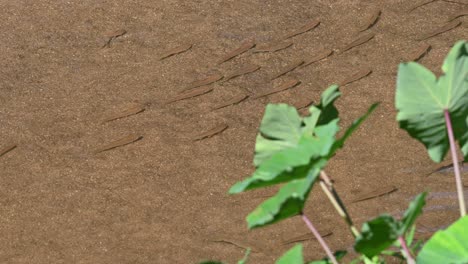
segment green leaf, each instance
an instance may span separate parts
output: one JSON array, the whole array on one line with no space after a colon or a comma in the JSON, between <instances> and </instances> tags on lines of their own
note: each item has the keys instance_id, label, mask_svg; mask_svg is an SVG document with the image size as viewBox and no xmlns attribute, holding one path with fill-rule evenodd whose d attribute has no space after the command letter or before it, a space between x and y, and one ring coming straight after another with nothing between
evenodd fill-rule
<instances>
[{"instance_id":1,"label":"green leaf","mask_svg":"<svg viewBox=\"0 0 468 264\"><path fill-rule=\"evenodd\" d=\"M355 247L356 251L361 253L370 258L371 258L379 254L390 246L395 243L398 237L402 236L413 226L416 219L422 212L422 209L425 204L426 193L424 192L416 196L414 200L410 202L408 209L405 212L401 221L395 220L392 216L384 214L370 221L363 224L361 235L356 238ZM410 234L410 240L412 240L412 234Z\"/></svg>"},{"instance_id":2,"label":"green leaf","mask_svg":"<svg viewBox=\"0 0 468 264\"><path fill-rule=\"evenodd\" d=\"M436 232L429 241L425 244L417 257L417 263L420 264L440 264L438 263L457 264L468 263L468 216L459 219L445 230Z\"/></svg>"},{"instance_id":3,"label":"green leaf","mask_svg":"<svg viewBox=\"0 0 468 264\"><path fill-rule=\"evenodd\" d=\"M293 180L281 187L277 194L265 201L247 216L248 229L251 229L271 224L301 213L305 202L312 187L317 178L318 173L312 173L304 179Z\"/></svg>"},{"instance_id":4,"label":"green leaf","mask_svg":"<svg viewBox=\"0 0 468 264\"><path fill-rule=\"evenodd\" d=\"M357 252L361 253L370 258L374 257L387 248L398 238L398 230L399 226L397 221L389 215L382 215L368 222L364 223L361 232L361 236L357 237L354 247Z\"/></svg>"},{"instance_id":5,"label":"green leaf","mask_svg":"<svg viewBox=\"0 0 468 264\"><path fill-rule=\"evenodd\" d=\"M255 148L254 163L256 167L269 158L275 153L284 149L297 146L299 141L302 136L302 120L295 108L286 104L268 104L266 107L264 116L261 122L260 129L259 127L260 132L257 136Z\"/></svg>"},{"instance_id":6,"label":"green leaf","mask_svg":"<svg viewBox=\"0 0 468 264\"><path fill-rule=\"evenodd\" d=\"M416 230L416 226L417 225L413 224L410 229L409 232L407 232L405 236L405 240L409 248L410 246L411 248L414 238L414 237Z\"/></svg>"},{"instance_id":7,"label":"green leaf","mask_svg":"<svg viewBox=\"0 0 468 264\"><path fill-rule=\"evenodd\" d=\"M268 186L289 181L295 179L300 179L305 177L312 172L317 173L325 166L326 160L320 158L327 156L334 142L334 138L339 128L337 119L327 124L316 127L314 131L314 135L310 135L304 134L299 141L298 145L295 147L288 148L276 153L269 159L261 164L251 177L235 184L228 192L232 194L242 192L251 189Z\"/></svg>"},{"instance_id":8,"label":"green leaf","mask_svg":"<svg viewBox=\"0 0 468 264\"><path fill-rule=\"evenodd\" d=\"M302 244L298 244L284 254L276 263L277 264L303 264L304 262L302 252Z\"/></svg>"},{"instance_id":9,"label":"green leaf","mask_svg":"<svg viewBox=\"0 0 468 264\"><path fill-rule=\"evenodd\" d=\"M332 264L332 263L327 256L321 260L314 261L307 263L310 264ZM341 251L336 251L334 254L335 257L337 261L340 261L347 253L348 252L343 250Z\"/></svg>"},{"instance_id":10,"label":"green leaf","mask_svg":"<svg viewBox=\"0 0 468 264\"><path fill-rule=\"evenodd\" d=\"M417 63L412 62L400 64L397 77L396 106L398 111L397 120L402 128L406 130L412 137L423 143L428 150L429 155L434 161L439 162L443 160L449 148L444 115L444 110L448 109L453 124L455 137L459 142L466 160L468 156L468 80L467 76L468 68L468 46L463 40L455 44L445 60L442 69L444 73L438 80L432 72Z\"/></svg>"},{"instance_id":11,"label":"green leaf","mask_svg":"<svg viewBox=\"0 0 468 264\"><path fill-rule=\"evenodd\" d=\"M322 112L317 122L317 125L321 125L326 124L338 118L338 111L334 104L335 100L341 96L341 92L339 92L339 85L331 85L322 93L321 98L321 102L317 107L313 106L309 108L310 113L312 113L318 109Z\"/></svg>"},{"instance_id":12,"label":"green leaf","mask_svg":"<svg viewBox=\"0 0 468 264\"><path fill-rule=\"evenodd\" d=\"M255 148L254 165L257 167L276 153L287 148L296 147L303 134L311 134L317 124L322 125L327 124L333 120L338 118L338 112L333 103L340 95L337 85L332 85L323 92L321 96L321 103L317 106L311 106L309 110L311 114L305 118L301 118L295 108L286 104L268 104L265 110L265 113L259 128L260 133L257 135Z\"/></svg>"},{"instance_id":13,"label":"green leaf","mask_svg":"<svg viewBox=\"0 0 468 264\"><path fill-rule=\"evenodd\" d=\"M413 201L412 200L408 208L405 212L403 216L401 221L401 225L399 231L398 236L401 236L406 233L409 228L414 225L416 219L422 212L422 210L425 204L425 198L427 194L428 193L424 192L415 197Z\"/></svg>"}]
</instances>

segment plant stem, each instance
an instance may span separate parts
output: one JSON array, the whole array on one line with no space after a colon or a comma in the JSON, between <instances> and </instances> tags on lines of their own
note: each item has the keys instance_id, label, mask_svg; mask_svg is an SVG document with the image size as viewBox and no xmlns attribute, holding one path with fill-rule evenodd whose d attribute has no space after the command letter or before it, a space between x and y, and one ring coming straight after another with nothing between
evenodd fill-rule
<instances>
[{"instance_id":1,"label":"plant stem","mask_svg":"<svg viewBox=\"0 0 468 264\"><path fill-rule=\"evenodd\" d=\"M466 214L466 208L465 204L463 191L463 187L461 179L459 166L457 154L454 137L453 132L452 124L451 123L449 111L445 108L444 113L447 129L449 140L451 152L452 159L453 163L456 182L458 197L460 209L461 217L465 216Z\"/></svg>"},{"instance_id":2,"label":"plant stem","mask_svg":"<svg viewBox=\"0 0 468 264\"><path fill-rule=\"evenodd\" d=\"M402 248L406 256L407 262L409 264L414 264L416 263L414 259L411 255L411 253L409 249L403 236L399 236L398 239Z\"/></svg>"},{"instance_id":3,"label":"plant stem","mask_svg":"<svg viewBox=\"0 0 468 264\"><path fill-rule=\"evenodd\" d=\"M310 220L302 213L301 212L301 217L320 244L325 251L330 261L334 264L338 264L338 263L335 257L326 243L321 236L317 230L312 224Z\"/></svg>"},{"instance_id":4,"label":"plant stem","mask_svg":"<svg viewBox=\"0 0 468 264\"><path fill-rule=\"evenodd\" d=\"M354 225L344 205L338 195L333 186L333 184L330 179L324 171L321 171L320 174L320 185L332 204L335 208L338 213L345 221L348 225L354 237L359 237L360 233L356 227Z\"/></svg>"}]
</instances>

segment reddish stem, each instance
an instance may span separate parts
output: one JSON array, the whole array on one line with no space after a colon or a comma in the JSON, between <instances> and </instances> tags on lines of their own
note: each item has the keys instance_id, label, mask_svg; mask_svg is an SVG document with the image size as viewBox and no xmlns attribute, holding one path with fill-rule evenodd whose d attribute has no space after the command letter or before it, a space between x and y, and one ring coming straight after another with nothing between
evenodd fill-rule
<instances>
[{"instance_id":1,"label":"reddish stem","mask_svg":"<svg viewBox=\"0 0 468 264\"><path fill-rule=\"evenodd\" d=\"M330 261L334 264L338 264L338 263L335 257L326 243L321 236L317 230L312 224L310 220L302 213L301 212L301 217L320 244L325 251Z\"/></svg>"},{"instance_id":2,"label":"reddish stem","mask_svg":"<svg viewBox=\"0 0 468 264\"><path fill-rule=\"evenodd\" d=\"M445 108L444 113L446 123L450 146L452 159L453 163L456 183L457 190L460 209L461 217L465 216L466 214L466 208L464 199L463 188L462 180L461 179L459 166L456 148L453 131L452 125L451 123L449 111Z\"/></svg>"},{"instance_id":3,"label":"reddish stem","mask_svg":"<svg viewBox=\"0 0 468 264\"><path fill-rule=\"evenodd\" d=\"M407 245L405 240L404 240L403 236L399 236L398 238L398 242L399 241L403 251L404 251L406 255L407 261L408 264L415 264L415 261L411 254L411 253Z\"/></svg>"}]
</instances>

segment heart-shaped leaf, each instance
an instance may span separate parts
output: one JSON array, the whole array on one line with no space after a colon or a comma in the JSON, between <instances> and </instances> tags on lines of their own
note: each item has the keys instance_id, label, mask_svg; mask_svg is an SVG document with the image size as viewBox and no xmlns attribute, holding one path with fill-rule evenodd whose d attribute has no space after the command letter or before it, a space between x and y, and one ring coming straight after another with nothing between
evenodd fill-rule
<instances>
[{"instance_id":1,"label":"heart-shaped leaf","mask_svg":"<svg viewBox=\"0 0 468 264\"><path fill-rule=\"evenodd\" d=\"M442 161L449 148L444 113L447 109L450 114L453 125L455 139L459 141L466 160L468 156L468 44L464 40L456 43L449 53L442 66L443 74L438 80L433 73L418 63L412 62L400 64L397 77L396 106L398 113L397 118L401 128L405 129L410 135L424 144L428 150L429 156L436 162Z\"/></svg>"},{"instance_id":2,"label":"heart-shaped leaf","mask_svg":"<svg viewBox=\"0 0 468 264\"><path fill-rule=\"evenodd\" d=\"M321 102L317 107L313 105L310 109L310 115L302 119L295 108L286 104L270 104L266 107L264 116L261 122L259 130L261 132L257 135L255 148L254 165L257 167L262 163L270 158L274 154L284 149L297 146L302 135L306 133L311 134L318 122L321 125L326 124L334 119L338 118L338 112L333 104L336 99L340 96L337 85L332 85L323 92L321 98Z\"/></svg>"},{"instance_id":3,"label":"heart-shaped leaf","mask_svg":"<svg viewBox=\"0 0 468 264\"><path fill-rule=\"evenodd\" d=\"M260 126L260 132L257 136L256 140L254 162L256 167L269 158L275 153L284 149L296 146L302 136L302 119L295 108L286 104L268 104L265 109L265 113Z\"/></svg>"},{"instance_id":4,"label":"heart-shaped leaf","mask_svg":"<svg viewBox=\"0 0 468 264\"><path fill-rule=\"evenodd\" d=\"M338 130L338 119L327 124L315 128L314 135L304 134L300 140L297 146L285 149L276 153L269 159L261 164L251 177L237 183L231 187L229 194L237 193L256 188L263 187L306 177L312 171L318 173L325 165L327 161L320 158L327 156L334 142L334 137Z\"/></svg>"},{"instance_id":5,"label":"heart-shaped leaf","mask_svg":"<svg viewBox=\"0 0 468 264\"><path fill-rule=\"evenodd\" d=\"M468 263L468 215L459 219L445 230L436 232L431 238L423 247L417 257L417 264L437 264L441 263L454 264L464 264Z\"/></svg>"}]
</instances>

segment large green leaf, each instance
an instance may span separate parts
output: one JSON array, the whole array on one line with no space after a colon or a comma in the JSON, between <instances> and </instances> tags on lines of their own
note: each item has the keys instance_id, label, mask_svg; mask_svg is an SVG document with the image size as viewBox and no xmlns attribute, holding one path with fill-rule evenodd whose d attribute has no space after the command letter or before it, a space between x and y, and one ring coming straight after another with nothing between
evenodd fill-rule
<instances>
[{"instance_id":1,"label":"large green leaf","mask_svg":"<svg viewBox=\"0 0 468 264\"><path fill-rule=\"evenodd\" d=\"M295 147L302 136L302 119L295 108L286 104L268 104L266 107L264 116L261 122L260 128L260 132L257 136L256 140L254 162L255 166L259 165L264 161L271 157L273 154L286 148Z\"/></svg>"},{"instance_id":2,"label":"large green leaf","mask_svg":"<svg viewBox=\"0 0 468 264\"><path fill-rule=\"evenodd\" d=\"M464 264L468 263L468 216L459 219L445 230L436 232L428 242L424 246L417 257L417 264L438 264L442 263L453 264Z\"/></svg>"},{"instance_id":3,"label":"large green leaf","mask_svg":"<svg viewBox=\"0 0 468 264\"><path fill-rule=\"evenodd\" d=\"M268 104L265 110L265 113L260 125L259 132L256 139L254 165L257 167L262 163L270 158L274 154L284 149L297 146L302 135L306 133L310 134L314 129L318 121L320 125L326 124L338 117L338 112L333 104L336 99L340 96L337 85L332 85L323 92L321 98L321 102L317 107L313 105L310 109L310 115L302 119L295 108L286 104Z\"/></svg>"},{"instance_id":4,"label":"large green leaf","mask_svg":"<svg viewBox=\"0 0 468 264\"><path fill-rule=\"evenodd\" d=\"M361 236L357 237L354 247L356 251L361 253L370 258L379 254L384 250L393 244L393 243L398 237L398 223L392 216L388 215L382 215L374 219L363 224Z\"/></svg>"},{"instance_id":5,"label":"large green leaf","mask_svg":"<svg viewBox=\"0 0 468 264\"><path fill-rule=\"evenodd\" d=\"M320 158L327 156L334 142L334 138L339 128L337 119L327 124L316 127L313 135L304 134L301 138L297 146L285 149L276 153L269 159L261 164L251 177L237 183L231 187L229 193L239 193L251 189L268 186L296 179L304 178L313 171L317 173L325 166L326 160Z\"/></svg>"},{"instance_id":6,"label":"large green leaf","mask_svg":"<svg viewBox=\"0 0 468 264\"><path fill-rule=\"evenodd\" d=\"M311 173L305 178L291 181L281 187L277 194L262 203L253 211L247 216L248 229L251 229L271 224L301 213L304 207L305 202L312 187L317 178L318 173Z\"/></svg>"},{"instance_id":7,"label":"large green leaf","mask_svg":"<svg viewBox=\"0 0 468 264\"><path fill-rule=\"evenodd\" d=\"M302 252L302 244L298 244L286 252L276 263L277 264L303 264L304 262Z\"/></svg>"},{"instance_id":8,"label":"large green leaf","mask_svg":"<svg viewBox=\"0 0 468 264\"><path fill-rule=\"evenodd\" d=\"M464 41L459 41L454 46L445 60L442 69L444 74L437 80L436 76L429 70L415 62L404 63L400 64L397 77L396 106L398 113L397 118L401 128L405 129L412 136L424 144L428 150L429 155L434 161L439 162L445 157L449 147L444 115L444 110L448 110L453 124L455 137L459 141L466 160L468 156L468 80L467 76L468 70L468 44Z\"/></svg>"}]
</instances>

